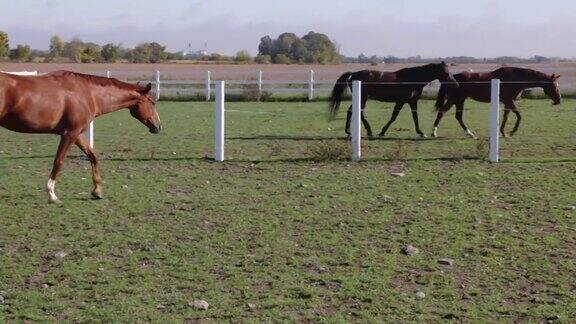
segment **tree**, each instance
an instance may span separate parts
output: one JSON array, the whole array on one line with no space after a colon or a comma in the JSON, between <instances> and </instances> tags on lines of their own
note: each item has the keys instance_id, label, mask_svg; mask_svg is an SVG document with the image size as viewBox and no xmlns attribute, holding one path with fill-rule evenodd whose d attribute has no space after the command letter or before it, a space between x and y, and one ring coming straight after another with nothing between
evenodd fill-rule
<instances>
[{"instance_id":1,"label":"tree","mask_svg":"<svg viewBox=\"0 0 576 324\"><path fill-rule=\"evenodd\" d=\"M6 32L0 31L0 58L6 58L8 57L10 53L9 44L9 40L8 35Z\"/></svg>"},{"instance_id":2,"label":"tree","mask_svg":"<svg viewBox=\"0 0 576 324\"><path fill-rule=\"evenodd\" d=\"M302 63L306 62L309 55L309 52L307 48L307 42L304 40L299 38L294 40L291 47L289 54L289 57L295 62Z\"/></svg>"},{"instance_id":3,"label":"tree","mask_svg":"<svg viewBox=\"0 0 576 324\"><path fill-rule=\"evenodd\" d=\"M103 61L110 63L114 63L118 61L121 57L121 46L115 44L109 43L107 44L106 44L102 47L101 54Z\"/></svg>"},{"instance_id":4,"label":"tree","mask_svg":"<svg viewBox=\"0 0 576 324\"><path fill-rule=\"evenodd\" d=\"M64 53L64 55L75 62L80 63L83 61L85 47L86 47L84 43L78 38L74 38L73 40L65 44Z\"/></svg>"},{"instance_id":5,"label":"tree","mask_svg":"<svg viewBox=\"0 0 576 324\"><path fill-rule=\"evenodd\" d=\"M130 61L137 63L157 63L165 61L167 58L167 54L165 50L165 46L163 46L157 43L153 42L154 43L144 43L140 44L133 49L130 53Z\"/></svg>"},{"instance_id":6,"label":"tree","mask_svg":"<svg viewBox=\"0 0 576 324\"><path fill-rule=\"evenodd\" d=\"M65 47L66 45L64 41L57 35L54 35L50 40L50 45L49 49L50 57L54 58L56 57L60 57L64 56Z\"/></svg>"},{"instance_id":7,"label":"tree","mask_svg":"<svg viewBox=\"0 0 576 324\"><path fill-rule=\"evenodd\" d=\"M131 52L130 50L131 61L134 63L150 63L151 61L152 50L149 43L143 43L136 46Z\"/></svg>"},{"instance_id":8,"label":"tree","mask_svg":"<svg viewBox=\"0 0 576 324\"><path fill-rule=\"evenodd\" d=\"M27 61L30 57L31 49L29 45L25 45L19 44L16 48L11 50L10 53L10 59L14 61L17 61L22 62Z\"/></svg>"},{"instance_id":9,"label":"tree","mask_svg":"<svg viewBox=\"0 0 576 324\"><path fill-rule=\"evenodd\" d=\"M309 55L308 59L308 63L318 63L323 64L334 63L338 63L340 58L337 51L336 46L329 38L326 34L316 33L311 31L306 35L303 38L306 42L308 49Z\"/></svg>"},{"instance_id":10,"label":"tree","mask_svg":"<svg viewBox=\"0 0 576 324\"><path fill-rule=\"evenodd\" d=\"M272 62L285 64L290 63L320 63L324 64L333 63L339 63L341 59L336 46L326 35L314 32L310 32L301 38L292 33L284 33L279 35L277 39L273 39L269 36L262 37L259 46L259 56L263 57L266 55L270 56Z\"/></svg>"},{"instance_id":11,"label":"tree","mask_svg":"<svg viewBox=\"0 0 576 324\"><path fill-rule=\"evenodd\" d=\"M81 62L84 63L91 63L98 62L102 61L101 52L101 48L98 44L92 43L84 43L84 48L81 55Z\"/></svg>"},{"instance_id":12,"label":"tree","mask_svg":"<svg viewBox=\"0 0 576 324\"><path fill-rule=\"evenodd\" d=\"M167 59L167 55L166 50L165 52L166 47L159 44L160 43L152 42L154 43L149 43L151 54L150 59L150 63L159 63L164 61Z\"/></svg>"},{"instance_id":13,"label":"tree","mask_svg":"<svg viewBox=\"0 0 576 324\"><path fill-rule=\"evenodd\" d=\"M249 63L252 59L252 58L249 52L245 50L244 50L237 52L237 53L234 59L236 63Z\"/></svg>"},{"instance_id":14,"label":"tree","mask_svg":"<svg viewBox=\"0 0 576 324\"><path fill-rule=\"evenodd\" d=\"M266 36L261 38L259 46L259 55L264 55L273 56L273 41L270 36Z\"/></svg>"}]
</instances>

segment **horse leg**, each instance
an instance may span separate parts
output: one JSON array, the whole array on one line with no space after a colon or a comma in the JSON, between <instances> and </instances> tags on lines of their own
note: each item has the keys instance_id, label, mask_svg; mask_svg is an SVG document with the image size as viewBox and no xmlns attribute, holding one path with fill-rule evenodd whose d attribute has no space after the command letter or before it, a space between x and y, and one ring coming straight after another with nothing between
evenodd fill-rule
<instances>
[{"instance_id":1,"label":"horse leg","mask_svg":"<svg viewBox=\"0 0 576 324\"><path fill-rule=\"evenodd\" d=\"M505 109L502 122L500 129L500 131L503 137L507 137L507 135L505 133L505 126L507 122L509 113L510 113L510 110L508 106L506 106Z\"/></svg>"},{"instance_id":2,"label":"horse leg","mask_svg":"<svg viewBox=\"0 0 576 324\"><path fill-rule=\"evenodd\" d=\"M458 122L462 128L465 132L466 135L474 139L478 139L473 132L468 129L463 120L463 114L464 108L463 101L462 103L458 103L456 106L457 111L456 112L456 118Z\"/></svg>"},{"instance_id":3,"label":"horse leg","mask_svg":"<svg viewBox=\"0 0 576 324\"><path fill-rule=\"evenodd\" d=\"M514 104L511 105L513 106L512 110L516 116L516 122L514 127L510 134L510 136L512 136L517 132L521 122L522 118L517 108Z\"/></svg>"},{"instance_id":4,"label":"horse leg","mask_svg":"<svg viewBox=\"0 0 576 324\"><path fill-rule=\"evenodd\" d=\"M364 126L367 132L367 134L369 137L373 137L373 135L371 127L366 117L365 112L365 108L367 100L366 96L365 98L362 99L361 114L361 119Z\"/></svg>"},{"instance_id":5,"label":"horse leg","mask_svg":"<svg viewBox=\"0 0 576 324\"><path fill-rule=\"evenodd\" d=\"M504 115L502 118L502 125L500 125L500 132L502 135L502 137L508 137L508 134L507 136L505 130L506 128L506 123L508 123L508 116L510 113L510 111L514 110L514 103L506 102L504 104Z\"/></svg>"},{"instance_id":6,"label":"horse leg","mask_svg":"<svg viewBox=\"0 0 576 324\"><path fill-rule=\"evenodd\" d=\"M98 166L98 162L97 157L95 153L83 135L80 135L77 140L75 144L81 149L88 158L91 164L92 170L92 176L94 187L92 194L93 199L101 199L103 198L101 185L102 181L100 173Z\"/></svg>"},{"instance_id":7,"label":"horse leg","mask_svg":"<svg viewBox=\"0 0 576 324\"><path fill-rule=\"evenodd\" d=\"M421 130L419 126L419 122L418 113L417 109L418 109L417 101L414 101L409 104L411 108L412 115L415 127L416 132L423 138L427 137Z\"/></svg>"},{"instance_id":8,"label":"horse leg","mask_svg":"<svg viewBox=\"0 0 576 324\"><path fill-rule=\"evenodd\" d=\"M67 133L66 135L62 135L54 161L53 168L50 175L47 185L47 191L49 198L49 203L60 204L61 202L58 198L55 193L55 186L57 178L60 173L62 165L72 145L76 140L79 135L79 131L78 133Z\"/></svg>"},{"instance_id":9,"label":"horse leg","mask_svg":"<svg viewBox=\"0 0 576 324\"><path fill-rule=\"evenodd\" d=\"M348 138L352 137L351 136L350 127L352 115L352 106L350 106L347 112L347 116L345 130L346 133Z\"/></svg>"},{"instance_id":10,"label":"horse leg","mask_svg":"<svg viewBox=\"0 0 576 324\"><path fill-rule=\"evenodd\" d=\"M383 128L379 135L380 136L384 136L388 129L394 121L395 121L404 105L404 103L396 103L391 117L389 121Z\"/></svg>"},{"instance_id":11,"label":"horse leg","mask_svg":"<svg viewBox=\"0 0 576 324\"><path fill-rule=\"evenodd\" d=\"M363 124L367 132L367 134L369 137L373 137L373 135L370 124L369 123L364 112L364 110L362 110L361 117Z\"/></svg>"},{"instance_id":12,"label":"horse leg","mask_svg":"<svg viewBox=\"0 0 576 324\"><path fill-rule=\"evenodd\" d=\"M433 137L437 137L437 132L440 122L444 116L451 108L454 104L453 102L449 101L438 111L437 116L435 122L434 121L433 131L431 135Z\"/></svg>"}]
</instances>

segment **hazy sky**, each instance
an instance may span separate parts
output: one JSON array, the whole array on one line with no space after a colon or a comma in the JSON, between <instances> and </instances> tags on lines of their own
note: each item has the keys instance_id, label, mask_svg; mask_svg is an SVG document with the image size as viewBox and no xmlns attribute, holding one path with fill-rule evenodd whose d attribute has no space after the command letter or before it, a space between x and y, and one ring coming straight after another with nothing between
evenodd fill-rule
<instances>
[{"instance_id":1,"label":"hazy sky","mask_svg":"<svg viewBox=\"0 0 576 324\"><path fill-rule=\"evenodd\" d=\"M147 41L157 41L166 45L170 51L185 49L190 42L195 49L201 49L207 42L209 51L230 54L242 49L256 53L260 37L267 35L275 37L282 32L291 31L301 35L311 30L325 33L338 43L342 53L348 55L369 54L407 56L413 55L432 56L466 55L484 57L508 55L528 57L534 55L576 57L576 0L308 0L66 0L0 0L0 29L9 32L11 44L28 43L34 48L47 49L51 35L58 34L66 40L78 35L82 40L100 43L115 42L130 46Z\"/></svg>"}]
</instances>

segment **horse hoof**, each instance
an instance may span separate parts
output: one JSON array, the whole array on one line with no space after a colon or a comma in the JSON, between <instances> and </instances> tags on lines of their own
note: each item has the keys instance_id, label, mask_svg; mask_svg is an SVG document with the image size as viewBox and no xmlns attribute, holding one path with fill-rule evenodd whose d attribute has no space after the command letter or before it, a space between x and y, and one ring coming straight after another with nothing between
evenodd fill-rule
<instances>
[{"instance_id":1,"label":"horse hoof","mask_svg":"<svg viewBox=\"0 0 576 324\"><path fill-rule=\"evenodd\" d=\"M49 198L48 203L50 204L57 205L61 205L62 203L62 201L57 198L54 199L50 198Z\"/></svg>"},{"instance_id":2,"label":"horse hoof","mask_svg":"<svg viewBox=\"0 0 576 324\"><path fill-rule=\"evenodd\" d=\"M427 138L428 136L422 133L423 134L419 134L421 138Z\"/></svg>"},{"instance_id":3,"label":"horse hoof","mask_svg":"<svg viewBox=\"0 0 576 324\"><path fill-rule=\"evenodd\" d=\"M102 190L95 190L90 194L92 194L92 198L95 200L99 200L103 199L103 195L101 191Z\"/></svg>"}]
</instances>

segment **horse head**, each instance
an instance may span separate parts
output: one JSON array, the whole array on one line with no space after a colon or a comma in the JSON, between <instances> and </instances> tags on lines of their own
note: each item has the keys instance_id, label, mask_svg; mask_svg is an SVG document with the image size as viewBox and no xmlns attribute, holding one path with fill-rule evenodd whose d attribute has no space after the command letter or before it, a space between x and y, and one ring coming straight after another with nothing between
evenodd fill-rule
<instances>
[{"instance_id":1,"label":"horse head","mask_svg":"<svg viewBox=\"0 0 576 324\"><path fill-rule=\"evenodd\" d=\"M448 68L448 65L443 61L439 64L434 64L436 72L437 78L440 82L449 84L451 87L455 87L456 89L459 85L458 82L450 72Z\"/></svg>"},{"instance_id":2,"label":"horse head","mask_svg":"<svg viewBox=\"0 0 576 324\"><path fill-rule=\"evenodd\" d=\"M148 127L150 133L157 134L161 131L161 122L155 106L155 101L150 92L152 87L151 83L148 83L145 87L141 87L141 88L137 90L140 96L137 101L135 105L130 107L130 112L133 117L137 119L143 124Z\"/></svg>"},{"instance_id":3,"label":"horse head","mask_svg":"<svg viewBox=\"0 0 576 324\"><path fill-rule=\"evenodd\" d=\"M558 79L560 78L560 75L553 74L550 78L549 81L544 84L542 88L543 88L544 92L549 98L553 100L553 104L558 106L561 102L561 95L559 89Z\"/></svg>"}]
</instances>

